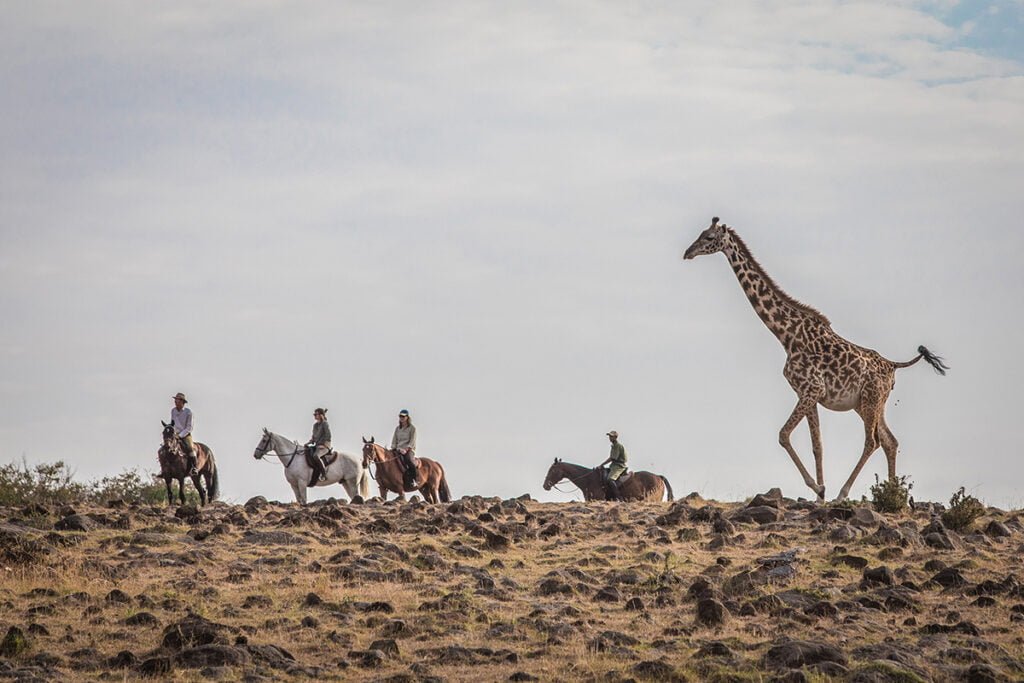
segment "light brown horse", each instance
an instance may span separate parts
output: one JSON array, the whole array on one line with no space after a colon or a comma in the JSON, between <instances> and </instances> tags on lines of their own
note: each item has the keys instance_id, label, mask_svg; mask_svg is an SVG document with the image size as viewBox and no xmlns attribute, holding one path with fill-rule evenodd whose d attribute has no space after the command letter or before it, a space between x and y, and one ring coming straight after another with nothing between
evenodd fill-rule
<instances>
[{"instance_id":1,"label":"light brown horse","mask_svg":"<svg viewBox=\"0 0 1024 683\"><path fill-rule=\"evenodd\" d=\"M399 498L404 500L404 493L418 490L428 503L450 502L451 496L443 468L438 462L427 458L419 458L418 478L423 484L418 488L405 488L403 466L400 460L400 455L376 443L372 436L369 441L363 438L363 465L368 468L370 463L376 463L376 472L375 479L379 485L381 498L386 500L388 490L397 493Z\"/></svg>"},{"instance_id":2,"label":"light brown horse","mask_svg":"<svg viewBox=\"0 0 1024 683\"><path fill-rule=\"evenodd\" d=\"M549 469L543 485L545 492L564 479L568 479L583 493L585 500L606 500L607 496L604 481L604 472L599 468L593 468L564 462L556 457ZM666 494L668 502L674 499L672 489L668 481L664 476L645 471L636 471L626 478L619 480L619 492L624 501L661 501Z\"/></svg>"}]
</instances>

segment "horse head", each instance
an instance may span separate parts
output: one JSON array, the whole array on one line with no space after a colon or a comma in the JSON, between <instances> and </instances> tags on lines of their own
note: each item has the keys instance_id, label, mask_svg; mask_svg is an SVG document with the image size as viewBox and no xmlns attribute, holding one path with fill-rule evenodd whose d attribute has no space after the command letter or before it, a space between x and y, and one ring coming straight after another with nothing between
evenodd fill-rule
<instances>
[{"instance_id":1,"label":"horse head","mask_svg":"<svg viewBox=\"0 0 1024 683\"><path fill-rule=\"evenodd\" d=\"M543 486L544 491L549 491L556 484L564 478L565 476L562 466L562 462L559 458L555 458L547 473Z\"/></svg>"},{"instance_id":2,"label":"horse head","mask_svg":"<svg viewBox=\"0 0 1024 683\"><path fill-rule=\"evenodd\" d=\"M254 451L253 457L258 460L262 458L271 448L272 442L272 433L267 428L263 428L263 435L259 443Z\"/></svg>"},{"instance_id":3,"label":"horse head","mask_svg":"<svg viewBox=\"0 0 1024 683\"><path fill-rule=\"evenodd\" d=\"M375 443L375 437L371 436L372 437L368 440L363 436L363 447L362 451L363 459L363 466L366 467L371 462L377 462L378 458L377 453L377 447Z\"/></svg>"}]
</instances>

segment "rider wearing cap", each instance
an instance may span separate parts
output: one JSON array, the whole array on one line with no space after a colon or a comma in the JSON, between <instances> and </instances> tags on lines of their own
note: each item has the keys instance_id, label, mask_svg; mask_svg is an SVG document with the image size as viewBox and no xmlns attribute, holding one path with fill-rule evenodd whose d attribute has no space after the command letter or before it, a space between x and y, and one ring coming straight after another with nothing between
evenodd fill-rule
<instances>
[{"instance_id":1,"label":"rider wearing cap","mask_svg":"<svg viewBox=\"0 0 1024 683\"><path fill-rule=\"evenodd\" d=\"M309 486L315 486L317 482L326 480L326 469L322 458L331 452L331 432L326 417L327 409L318 407L314 411L314 423L310 440L306 444L307 461L314 470Z\"/></svg>"},{"instance_id":2,"label":"rider wearing cap","mask_svg":"<svg viewBox=\"0 0 1024 683\"><path fill-rule=\"evenodd\" d=\"M419 484L417 480L417 471L414 459L417 441L416 428L412 423L408 410L402 409L399 413L399 421L394 433L390 449L401 457L406 466L404 474L404 485L406 489L418 488Z\"/></svg>"},{"instance_id":3,"label":"rider wearing cap","mask_svg":"<svg viewBox=\"0 0 1024 683\"><path fill-rule=\"evenodd\" d=\"M184 405L188 402L184 393L179 392L173 398L174 406L171 411L171 421L175 435L179 440L185 452L189 475L197 475L197 464L192 433L193 423L192 411Z\"/></svg>"},{"instance_id":4,"label":"rider wearing cap","mask_svg":"<svg viewBox=\"0 0 1024 683\"><path fill-rule=\"evenodd\" d=\"M598 466L600 468L610 463L606 476L607 492L609 500L623 500L619 490L618 480L627 469L627 456L623 445L618 442L618 435L617 431L613 430L606 434L611 442L610 456Z\"/></svg>"}]
</instances>

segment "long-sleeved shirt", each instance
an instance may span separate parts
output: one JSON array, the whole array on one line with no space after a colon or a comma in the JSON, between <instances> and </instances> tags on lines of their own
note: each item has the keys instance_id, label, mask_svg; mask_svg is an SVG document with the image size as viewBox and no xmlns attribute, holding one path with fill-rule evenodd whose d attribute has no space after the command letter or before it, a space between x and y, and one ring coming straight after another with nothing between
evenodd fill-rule
<instances>
[{"instance_id":1,"label":"long-sleeved shirt","mask_svg":"<svg viewBox=\"0 0 1024 683\"><path fill-rule=\"evenodd\" d=\"M171 419L175 432L178 437L183 438L192 433L193 425L193 419L192 412L187 406L180 410L175 407L171 411Z\"/></svg>"},{"instance_id":2,"label":"long-sleeved shirt","mask_svg":"<svg viewBox=\"0 0 1024 683\"><path fill-rule=\"evenodd\" d=\"M398 426L395 430L391 445L391 450L408 448L415 452L417 440L415 427L411 422L405 427Z\"/></svg>"},{"instance_id":3,"label":"long-sleeved shirt","mask_svg":"<svg viewBox=\"0 0 1024 683\"><path fill-rule=\"evenodd\" d=\"M310 442L316 446L326 446L331 444L331 433L330 428L326 420L324 421L319 421L314 423Z\"/></svg>"},{"instance_id":4,"label":"long-sleeved shirt","mask_svg":"<svg viewBox=\"0 0 1024 683\"><path fill-rule=\"evenodd\" d=\"M626 466L627 458L626 452L623 445L620 443L616 442L611 444L610 456L612 463L617 465Z\"/></svg>"}]
</instances>

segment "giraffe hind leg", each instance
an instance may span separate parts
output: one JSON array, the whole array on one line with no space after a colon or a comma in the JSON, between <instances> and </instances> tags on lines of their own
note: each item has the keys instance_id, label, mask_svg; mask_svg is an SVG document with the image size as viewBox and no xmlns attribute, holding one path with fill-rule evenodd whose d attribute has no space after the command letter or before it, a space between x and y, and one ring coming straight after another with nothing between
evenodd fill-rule
<instances>
[{"instance_id":1,"label":"giraffe hind leg","mask_svg":"<svg viewBox=\"0 0 1024 683\"><path fill-rule=\"evenodd\" d=\"M802 419L808 415L811 409L816 406L817 398L808 396L801 396L787 421L780 430L779 437L779 442L787 452L798 469L806 485L816 493L819 499L823 499L825 486L817 484L806 469L791 443L790 435Z\"/></svg>"},{"instance_id":2,"label":"giraffe hind leg","mask_svg":"<svg viewBox=\"0 0 1024 683\"><path fill-rule=\"evenodd\" d=\"M879 445L878 433L879 429L879 420L881 409L877 394L863 396L860 407L856 410L864 422L865 441L862 455L850 476L840 491L837 501L845 500L857 477L869 458L877 449ZM894 468L894 459L891 464Z\"/></svg>"},{"instance_id":3,"label":"giraffe hind leg","mask_svg":"<svg viewBox=\"0 0 1024 683\"><path fill-rule=\"evenodd\" d=\"M823 452L822 447L819 416L816 403L807 414L807 421L810 434L813 454L815 460L816 482L821 489L818 495L820 498L824 498L825 488L823 470Z\"/></svg>"}]
</instances>

